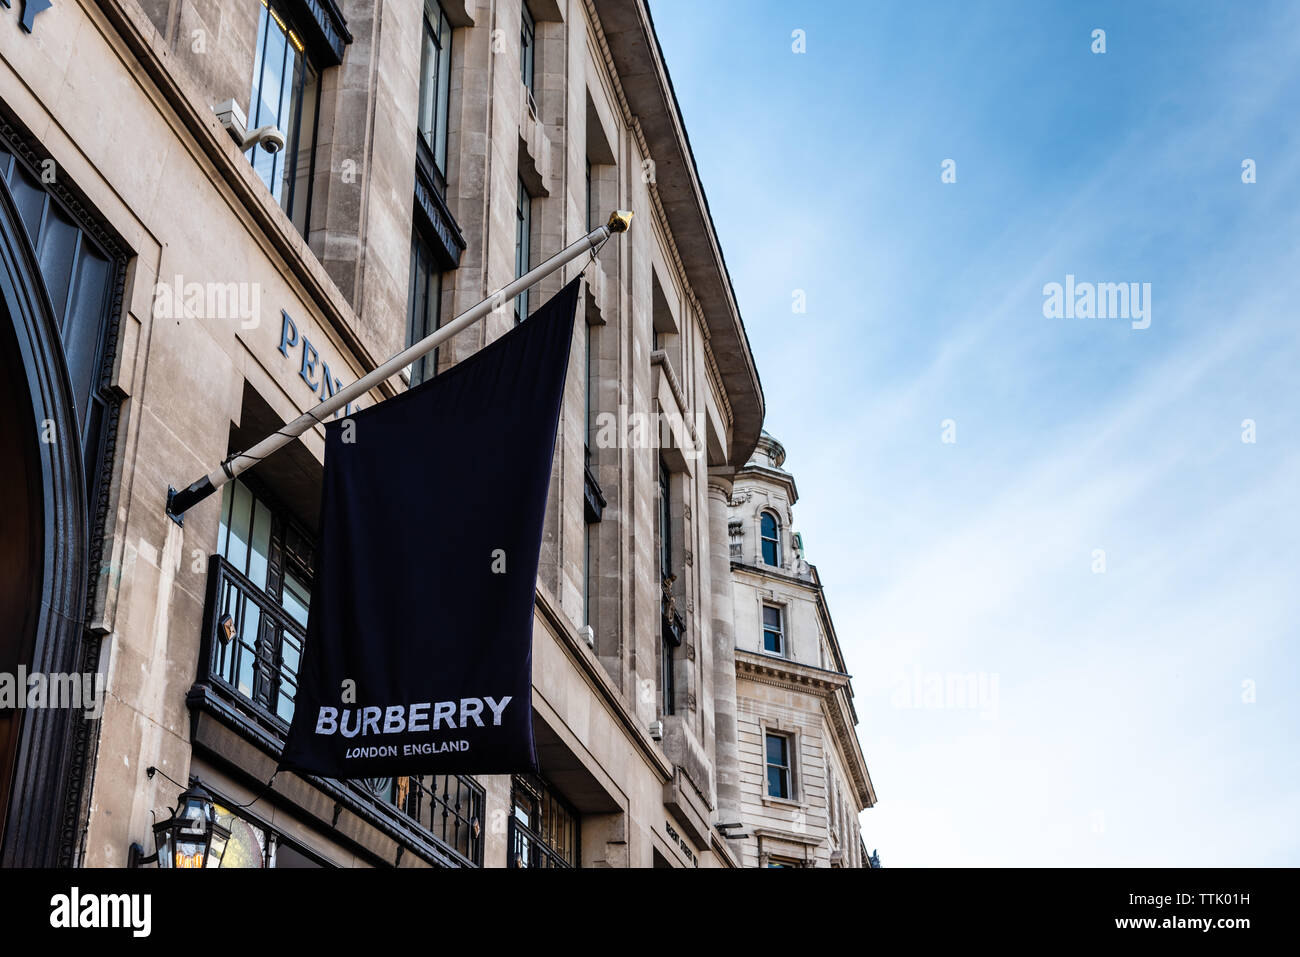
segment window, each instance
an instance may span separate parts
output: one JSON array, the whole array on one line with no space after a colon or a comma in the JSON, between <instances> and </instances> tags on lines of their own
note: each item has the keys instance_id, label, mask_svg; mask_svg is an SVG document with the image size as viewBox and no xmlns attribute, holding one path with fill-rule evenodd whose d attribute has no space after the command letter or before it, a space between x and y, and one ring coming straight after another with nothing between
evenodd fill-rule
<instances>
[{"instance_id":1,"label":"window","mask_svg":"<svg viewBox=\"0 0 1300 957\"><path fill-rule=\"evenodd\" d=\"M591 440L594 421L592 401L593 383L593 378L596 374L593 351L593 339L592 326L584 323L585 363L584 394L585 416L584 447L584 463L589 470L591 463Z\"/></svg>"},{"instance_id":2,"label":"window","mask_svg":"<svg viewBox=\"0 0 1300 957\"><path fill-rule=\"evenodd\" d=\"M589 233L594 228L592 225L592 211L593 207L592 194L592 165L589 156L585 162L585 218L586 228Z\"/></svg>"},{"instance_id":3,"label":"window","mask_svg":"<svg viewBox=\"0 0 1300 957\"><path fill-rule=\"evenodd\" d=\"M217 548L224 565L217 596L217 639L213 648L213 671L238 693L287 725L293 714L298 668L305 636L313 573L313 543L293 522L258 495L241 479L224 486Z\"/></svg>"},{"instance_id":4,"label":"window","mask_svg":"<svg viewBox=\"0 0 1300 957\"><path fill-rule=\"evenodd\" d=\"M246 153L252 165L301 234L307 235L319 89L319 74L308 62L302 35L293 29L278 4L262 0L250 107L248 111L250 130L272 124L285 136L286 148L272 155L256 145Z\"/></svg>"},{"instance_id":5,"label":"window","mask_svg":"<svg viewBox=\"0 0 1300 957\"><path fill-rule=\"evenodd\" d=\"M659 463L659 490L658 494L659 516L660 575L663 580L672 576L671 505L671 493L670 474L662 457Z\"/></svg>"},{"instance_id":6,"label":"window","mask_svg":"<svg viewBox=\"0 0 1300 957\"><path fill-rule=\"evenodd\" d=\"M12 153L0 139L0 177L8 186L33 248L38 251L39 265L59 328L77 413L91 521L97 521L98 484L111 453L109 425L120 402L115 396L104 367L112 352L108 341L114 330L114 290L121 288L123 272L115 253L103 246L33 170Z\"/></svg>"},{"instance_id":7,"label":"window","mask_svg":"<svg viewBox=\"0 0 1300 957\"><path fill-rule=\"evenodd\" d=\"M661 714L670 715L675 713L675 646L668 636L668 631L665 626L662 642L661 669L661 690L662 694L661 709Z\"/></svg>"},{"instance_id":8,"label":"window","mask_svg":"<svg viewBox=\"0 0 1300 957\"><path fill-rule=\"evenodd\" d=\"M536 40L536 30L534 18L524 2L522 9L521 41L520 52L522 82L531 94L534 89L534 75Z\"/></svg>"},{"instance_id":9,"label":"window","mask_svg":"<svg viewBox=\"0 0 1300 957\"><path fill-rule=\"evenodd\" d=\"M438 171L444 184L447 172L447 135L451 56L451 26L437 0L425 0L421 62L419 113L419 134L431 151Z\"/></svg>"},{"instance_id":10,"label":"window","mask_svg":"<svg viewBox=\"0 0 1300 957\"><path fill-rule=\"evenodd\" d=\"M594 524L589 521L584 524L584 558L583 581L583 621L585 625L591 625L591 597L593 586L593 573L594 569L592 557L596 529Z\"/></svg>"},{"instance_id":11,"label":"window","mask_svg":"<svg viewBox=\"0 0 1300 957\"><path fill-rule=\"evenodd\" d=\"M673 570L671 487L670 474L664 459L659 460L659 508L658 521L662 599L661 648L661 713L666 715L675 714L675 650L682 642L685 627L683 618L677 610L673 586L677 578Z\"/></svg>"},{"instance_id":12,"label":"window","mask_svg":"<svg viewBox=\"0 0 1300 957\"><path fill-rule=\"evenodd\" d=\"M586 374L584 382L587 427L584 438L584 517L585 525L583 593L584 601L584 624L592 625L592 604L597 578L598 526L607 503L591 467L591 433L594 413L592 405L594 382L596 374L592 326L585 325Z\"/></svg>"},{"instance_id":13,"label":"window","mask_svg":"<svg viewBox=\"0 0 1300 957\"><path fill-rule=\"evenodd\" d=\"M779 524L776 517L773 513L766 511L762 513L760 521L762 554L763 562L768 565L777 567L781 566L781 553Z\"/></svg>"},{"instance_id":14,"label":"window","mask_svg":"<svg viewBox=\"0 0 1300 957\"><path fill-rule=\"evenodd\" d=\"M512 780L512 811L509 821L510 868L575 868L580 864L578 814L539 777L532 775L517 775Z\"/></svg>"},{"instance_id":15,"label":"window","mask_svg":"<svg viewBox=\"0 0 1300 957\"><path fill-rule=\"evenodd\" d=\"M320 868L328 866L305 849L294 844L277 832L265 826L261 822L232 811L218 802L213 805L217 824L231 832L221 856L219 867L225 869L306 868Z\"/></svg>"},{"instance_id":16,"label":"window","mask_svg":"<svg viewBox=\"0 0 1300 957\"><path fill-rule=\"evenodd\" d=\"M764 604L762 609L763 617L763 630L764 650L769 653L782 656L786 655L786 644L783 619L783 609L779 606Z\"/></svg>"},{"instance_id":17,"label":"window","mask_svg":"<svg viewBox=\"0 0 1300 957\"><path fill-rule=\"evenodd\" d=\"M791 739L789 735L768 732L765 737L766 742L767 795L771 797L786 799L792 799Z\"/></svg>"},{"instance_id":18,"label":"window","mask_svg":"<svg viewBox=\"0 0 1300 957\"><path fill-rule=\"evenodd\" d=\"M428 244L418 234L412 239L410 273L408 295L408 319L407 346L411 345L428 336L438 328L439 322L441 290L441 274ZM411 386L415 386L436 374L438 349L411 363Z\"/></svg>"},{"instance_id":19,"label":"window","mask_svg":"<svg viewBox=\"0 0 1300 957\"><path fill-rule=\"evenodd\" d=\"M251 483L238 478L224 486L216 555L211 558L207 609L206 658L200 666L199 685L230 702L256 726L282 740L293 715L299 665L305 640L313 577L313 540L282 510ZM358 799L373 811L375 802L433 839L450 865L482 866L484 789L470 778L453 774L355 780L349 783ZM267 844L268 834L243 821L238 853L247 863L234 864L229 848L223 866L286 866L302 854ZM232 847L237 839L232 825Z\"/></svg>"},{"instance_id":20,"label":"window","mask_svg":"<svg viewBox=\"0 0 1300 957\"><path fill-rule=\"evenodd\" d=\"M584 323L586 371L584 382L585 415L587 427L584 431L584 483L589 486L592 481L590 468L591 462L590 433L592 417L591 401L592 353L592 339L591 326ZM589 625L591 621L591 595L593 588L593 540L596 530L592 521L591 509L584 507L584 558L583 581L583 623ZM586 497L590 497L589 492L585 487L584 492Z\"/></svg>"},{"instance_id":21,"label":"window","mask_svg":"<svg viewBox=\"0 0 1300 957\"><path fill-rule=\"evenodd\" d=\"M516 253L516 278L521 277L530 270L531 200L522 178L518 179ZM521 322L529 315L529 290L525 289L518 294L515 300L515 323Z\"/></svg>"}]
</instances>

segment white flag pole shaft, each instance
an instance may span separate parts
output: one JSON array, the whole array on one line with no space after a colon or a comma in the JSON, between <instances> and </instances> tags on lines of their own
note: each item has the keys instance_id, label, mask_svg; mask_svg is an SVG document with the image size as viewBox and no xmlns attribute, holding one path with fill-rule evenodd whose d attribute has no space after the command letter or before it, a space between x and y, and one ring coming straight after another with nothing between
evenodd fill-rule
<instances>
[{"instance_id":1,"label":"white flag pole shaft","mask_svg":"<svg viewBox=\"0 0 1300 957\"><path fill-rule=\"evenodd\" d=\"M386 361L371 372L341 390L245 451L231 456L216 469L182 490L168 489L167 515L182 525L184 512L216 491L236 477L400 371L533 285L587 252L597 250L611 235L628 230L632 212L618 211L612 214L608 223L599 227L424 338Z\"/></svg>"}]
</instances>

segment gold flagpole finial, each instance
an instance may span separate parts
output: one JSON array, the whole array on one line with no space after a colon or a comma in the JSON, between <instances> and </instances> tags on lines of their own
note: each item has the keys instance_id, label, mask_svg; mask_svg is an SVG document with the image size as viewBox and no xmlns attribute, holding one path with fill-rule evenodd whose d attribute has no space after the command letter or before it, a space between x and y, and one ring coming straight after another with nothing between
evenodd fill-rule
<instances>
[{"instance_id":1,"label":"gold flagpole finial","mask_svg":"<svg viewBox=\"0 0 1300 957\"><path fill-rule=\"evenodd\" d=\"M615 210L610 216L607 225L612 233L620 233L625 232L629 229L631 220L634 212L630 210Z\"/></svg>"}]
</instances>

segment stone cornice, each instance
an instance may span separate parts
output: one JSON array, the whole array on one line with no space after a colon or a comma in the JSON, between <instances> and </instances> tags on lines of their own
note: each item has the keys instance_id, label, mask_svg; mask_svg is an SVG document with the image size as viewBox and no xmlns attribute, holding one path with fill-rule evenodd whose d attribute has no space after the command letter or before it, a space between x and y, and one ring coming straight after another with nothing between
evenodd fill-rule
<instances>
[{"instance_id":1,"label":"stone cornice","mask_svg":"<svg viewBox=\"0 0 1300 957\"><path fill-rule=\"evenodd\" d=\"M741 485L747 482L761 483L765 482L780 486L785 490L791 506L797 503L798 497L796 484L792 474L782 469L778 469L767 465L757 464L752 460L736 472L736 484Z\"/></svg>"},{"instance_id":2,"label":"stone cornice","mask_svg":"<svg viewBox=\"0 0 1300 957\"><path fill-rule=\"evenodd\" d=\"M761 826L750 829L756 837L782 841L791 844L796 844L812 848L823 846L826 842L824 837L810 830L799 832L768 827Z\"/></svg>"},{"instance_id":3,"label":"stone cornice","mask_svg":"<svg viewBox=\"0 0 1300 957\"><path fill-rule=\"evenodd\" d=\"M805 578L782 571L777 570L772 566L753 564L732 559L731 564L733 571L744 573L760 579L779 581L786 584L796 585L804 589L815 593L820 590L816 581L812 577Z\"/></svg>"},{"instance_id":4,"label":"stone cornice","mask_svg":"<svg viewBox=\"0 0 1300 957\"><path fill-rule=\"evenodd\" d=\"M582 0L621 113L639 148L644 156L653 156L638 117L633 112L619 78L618 71L593 0ZM711 345L711 333L704 310L688 280L685 284L686 297L695 316L699 318L702 335L702 351L709 376L709 385L717 400L728 430L735 427L735 411ZM681 277L687 277L687 270L678 247L670 230L665 227L668 222L656 178L652 178L646 185L658 224L665 224L662 234L670 259Z\"/></svg>"},{"instance_id":5,"label":"stone cornice","mask_svg":"<svg viewBox=\"0 0 1300 957\"><path fill-rule=\"evenodd\" d=\"M654 211L667 228L671 255L687 280L691 301L703 320L705 357L711 375L717 376L732 434L729 453L734 464L746 462L758 441L764 414L764 399L758 373L676 99L645 0L584 0L628 125L644 154L655 162L655 181L647 184Z\"/></svg>"},{"instance_id":6,"label":"stone cornice","mask_svg":"<svg viewBox=\"0 0 1300 957\"><path fill-rule=\"evenodd\" d=\"M737 676L756 683L817 696L821 699L823 714L846 759L860 808L871 807L875 802L875 796L849 707L850 675L829 671L771 655L736 648L735 655Z\"/></svg>"},{"instance_id":7,"label":"stone cornice","mask_svg":"<svg viewBox=\"0 0 1300 957\"><path fill-rule=\"evenodd\" d=\"M847 760L845 762L851 773L859 810L873 806L877 800L863 753L853 725L850 721L850 712L848 706L848 687L844 694L835 696L824 701L824 710L836 736L842 743Z\"/></svg>"},{"instance_id":8,"label":"stone cornice","mask_svg":"<svg viewBox=\"0 0 1300 957\"><path fill-rule=\"evenodd\" d=\"M833 696L839 689L847 687L850 681L850 675L829 671L771 655L747 651L737 648L735 654L737 675L760 683L791 690L815 694L825 698Z\"/></svg>"}]
</instances>

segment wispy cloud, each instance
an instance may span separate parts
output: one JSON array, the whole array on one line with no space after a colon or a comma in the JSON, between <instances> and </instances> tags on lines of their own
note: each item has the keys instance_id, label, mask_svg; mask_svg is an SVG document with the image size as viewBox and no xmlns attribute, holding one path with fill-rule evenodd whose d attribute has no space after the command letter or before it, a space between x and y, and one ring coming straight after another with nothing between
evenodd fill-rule
<instances>
[{"instance_id":1,"label":"wispy cloud","mask_svg":"<svg viewBox=\"0 0 1300 957\"><path fill-rule=\"evenodd\" d=\"M890 864L1298 864L1300 855L1294 816L1300 773L1284 758L1300 731L1297 573L1300 569L1300 349L1293 308L1300 295L1300 192L1300 10L1262 3L1243 18L1207 3L1016 8L950 3L924 8L836 3L796 13L776 3L700 7L656 0L652 3L763 376L771 429L785 444L803 495L795 516L821 572L855 681L862 739L882 803L862 817L867 842ZM1071 273L1088 280L1152 282L1155 314L1147 331L1109 320L1044 319L1042 285ZM896 707L899 682L948 673L998 675L996 716L975 709ZM699 49L710 21L745 24L735 43ZM809 30L809 54L796 61L781 41L795 25ZM1111 53L1088 54L1084 24L1105 23ZM943 158L957 159L958 183L938 182ZM809 313L791 314L791 289L806 290ZM1240 182L1243 158L1257 160L1259 182ZM956 420L957 444L940 442L942 419ZM1258 442L1240 441L1245 418L1257 422ZM779 82L755 88L755 62ZM1094 549L1105 551L1106 572L1094 573Z\"/></svg>"}]
</instances>

